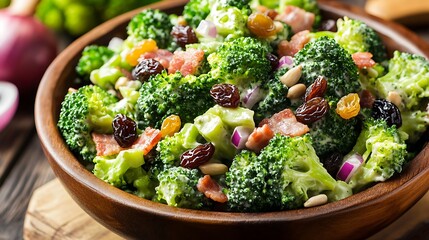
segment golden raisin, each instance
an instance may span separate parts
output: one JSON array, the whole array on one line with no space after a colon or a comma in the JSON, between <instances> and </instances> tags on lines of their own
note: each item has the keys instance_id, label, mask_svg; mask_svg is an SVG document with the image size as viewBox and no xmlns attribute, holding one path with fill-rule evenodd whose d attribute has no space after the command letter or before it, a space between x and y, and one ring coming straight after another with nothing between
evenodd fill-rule
<instances>
[{"instance_id":1,"label":"golden raisin","mask_svg":"<svg viewBox=\"0 0 429 240\"><path fill-rule=\"evenodd\" d=\"M272 36L276 34L277 30L273 20L268 16L262 13L253 13L248 17L247 26L250 31L254 34L259 37L263 37L263 38Z\"/></svg>"},{"instance_id":2,"label":"golden raisin","mask_svg":"<svg viewBox=\"0 0 429 240\"><path fill-rule=\"evenodd\" d=\"M167 136L171 136L175 133L179 131L181 126L181 121L179 116L175 115L169 115L163 122L161 128L161 136L163 137Z\"/></svg>"},{"instance_id":3,"label":"golden raisin","mask_svg":"<svg viewBox=\"0 0 429 240\"><path fill-rule=\"evenodd\" d=\"M358 94L356 93L351 93L345 96L344 96L339 100L337 104L336 113L340 115L343 119L349 119L354 117L358 115L360 111L360 99Z\"/></svg>"},{"instance_id":4,"label":"golden raisin","mask_svg":"<svg viewBox=\"0 0 429 240\"><path fill-rule=\"evenodd\" d=\"M146 39L142 41L132 49L131 50L126 56L126 62L132 66L134 67L135 66L138 64L138 60L142 54L143 54L147 52L152 52L157 50L158 49L156 41L155 41L151 39Z\"/></svg>"}]
</instances>

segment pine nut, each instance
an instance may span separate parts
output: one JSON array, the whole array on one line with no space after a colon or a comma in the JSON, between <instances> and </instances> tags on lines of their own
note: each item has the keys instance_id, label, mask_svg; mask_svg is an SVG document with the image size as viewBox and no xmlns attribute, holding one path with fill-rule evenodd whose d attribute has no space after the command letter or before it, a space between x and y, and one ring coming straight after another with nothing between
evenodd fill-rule
<instances>
[{"instance_id":1,"label":"pine nut","mask_svg":"<svg viewBox=\"0 0 429 240\"><path fill-rule=\"evenodd\" d=\"M212 175L220 175L225 173L228 171L228 167L224 164L220 163L213 163L209 162L199 166L199 168L203 174Z\"/></svg>"},{"instance_id":2,"label":"pine nut","mask_svg":"<svg viewBox=\"0 0 429 240\"><path fill-rule=\"evenodd\" d=\"M280 32L283 31L284 27L284 25L279 21L274 21L275 29L276 27L276 32Z\"/></svg>"},{"instance_id":3,"label":"pine nut","mask_svg":"<svg viewBox=\"0 0 429 240\"><path fill-rule=\"evenodd\" d=\"M287 95L287 98L292 99L296 99L304 95L306 90L306 86L304 84L300 83L300 84L293 85L293 86L289 88Z\"/></svg>"},{"instance_id":4,"label":"pine nut","mask_svg":"<svg viewBox=\"0 0 429 240\"><path fill-rule=\"evenodd\" d=\"M302 66L300 65L298 65L287 71L284 75L280 77L280 81L289 88L295 85L299 80L301 76L302 72Z\"/></svg>"},{"instance_id":5,"label":"pine nut","mask_svg":"<svg viewBox=\"0 0 429 240\"><path fill-rule=\"evenodd\" d=\"M322 205L328 202L328 196L327 196L324 194L320 194L315 196L314 196L310 198L304 203L304 207L314 207Z\"/></svg>"},{"instance_id":6,"label":"pine nut","mask_svg":"<svg viewBox=\"0 0 429 240\"><path fill-rule=\"evenodd\" d=\"M387 100L391 102L399 108L401 106L402 100L402 99L398 92L394 91L389 91L391 92L388 92Z\"/></svg>"},{"instance_id":7,"label":"pine nut","mask_svg":"<svg viewBox=\"0 0 429 240\"><path fill-rule=\"evenodd\" d=\"M125 86L126 86L128 81L130 81L125 77L121 77L116 81L115 85L115 89L118 90L119 90L120 87Z\"/></svg>"},{"instance_id":8,"label":"pine nut","mask_svg":"<svg viewBox=\"0 0 429 240\"><path fill-rule=\"evenodd\" d=\"M327 195L323 194L318 194L320 195L316 195L310 198L304 203L304 207L308 208L311 207L319 206L327 203L328 202L328 198Z\"/></svg>"}]
</instances>

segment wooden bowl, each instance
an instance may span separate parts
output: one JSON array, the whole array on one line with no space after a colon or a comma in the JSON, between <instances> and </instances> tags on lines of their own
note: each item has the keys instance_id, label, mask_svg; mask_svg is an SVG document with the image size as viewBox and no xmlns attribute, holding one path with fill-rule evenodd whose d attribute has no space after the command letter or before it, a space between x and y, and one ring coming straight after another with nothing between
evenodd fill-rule
<instances>
[{"instance_id":1,"label":"wooden bowl","mask_svg":"<svg viewBox=\"0 0 429 240\"><path fill-rule=\"evenodd\" d=\"M429 188L429 147L427 143L424 148L404 170L401 174L393 178L343 200L312 208L264 213L237 213L215 212L181 209L149 201L127 193L98 179L81 165L66 146L56 126L59 114L60 104L73 80L76 76L74 69L83 48L89 44L106 44L114 36L125 37L126 26L131 17L138 13L141 9L120 16L96 28L73 43L59 55L46 72L38 90L35 106L35 119L38 134L49 162L56 175L76 202L90 215L109 229L127 238L144 239L294 239L310 239L314 238L327 239L362 239L375 233L395 220L421 198ZM414 34L401 26L366 14L363 10L334 2L321 2L320 6L324 16L328 18L335 18L346 16L362 20L381 34L390 52L395 49L415 53L429 57L429 45ZM159 2L150 6L171 13L180 13L186 0Z\"/></svg>"}]
</instances>

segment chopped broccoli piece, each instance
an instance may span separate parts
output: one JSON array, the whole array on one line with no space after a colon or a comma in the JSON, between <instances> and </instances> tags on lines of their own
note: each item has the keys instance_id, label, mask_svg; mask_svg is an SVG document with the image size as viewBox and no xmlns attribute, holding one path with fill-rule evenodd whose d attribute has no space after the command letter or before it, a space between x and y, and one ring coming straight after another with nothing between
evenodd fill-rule
<instances>
[{"instance_id":1,"label":"chopped broccoli piece","mask_svg":"<svg viewBox=\"0 0 429 240\"><path fill-rule=\"evenodd\" d=\"M285 67L277 71L271 79L264 83L260 87L262 92L265 97L252 108L255 113L255 122L259 123L259 122L265 118L269 118L274 114L290 106L291 104L290 100L286 97L288 92L288 87L280 81L280 77L290 69Z\"/></svg>"},{"instance_id":2,"label":"chopped broccoli piece","mask_svg":"<svg viewBox=\"0 0 429 240\"><path fill-rule=\"evenodd\" d=\"M321 119L309 125L310 129L310 134L313 140L313 146L318 156L322 157L333 153L338 152L344 154L348 153L352 149L355 144L359 134L360 130L360 123L357 118L353 118L346 120L339 116L335 111L336 107L336 103L331 101L330 103L330 109L328 113Z\"/></svg>"},{"instance_id":3,"label":"chopped broccoli piece","mask_svg":"<svg viewBox=\"0 0 429 240\"><path fill-rule=\"evenodd\" d=\"M252 84L267 80L269 79L271 71L271 66L269 61L266 56L271 50L269 45L251 37L242 37L229 42L224 42L217 50L217 51L209 55L207 59L212 70L210 72L213 77L222 79L224 81L236 85L241 90L249 88Z\"/></svg>"},{"instance_id":4,"label":"chopped broccoli piece","mask_svg":"<svg viewBox=\"0 0 429 240\"><path fill-rule=\"evenodd\" d=\"M387 60L387 52L383 43L379 35L371 28L363 22L355 19L349 19L348 17L344 17L337 20L337 31L334 38L337 42L351 54L358 52L369 52L373 54L374 61L378 62L382 62Z\"/></svg>"},{"instance_id":5,"label":"chopped broccoli piece","mask_svg":"<svg viewBox=\"0 0 429 240\"><path fill-rule=\"evenodd\" d=\"M407 141L411 143L414 143L418 141L426 131L429 125L429 112L427 111L422 111L418 110L414 111L409 111L405 110L401 112L402 124L399 130L404 132L407 133L408 137Z\"/></svg>"},{"instance_id":6,"label":"chopped broccoli piece","mask_svg":"<svg viewBox=\"0 0 429 240\"><path fill-rule=\"evenodd\" d=\"M161 127L162 121L170 115L174 114L180 116L182 123L193 122L194 118L202 114L214 104L209 92L212 86L219 81L207 74L203 74L197 77L193 75L188 75L184 78L179 71L169 75L165 70L161 73L151 77L149 80L143 83L140 89L140 96L137 101L136 108L137 118L140 130L148 126L157 128Z\"/></svg>"},{"instance_id":7,"label":"chopped broccoli piece","mask_svg":"<svg viewBox=\"0 0 429 240\"><path fill-rule=\"evenodd\" d=\"M207 141L212 143L215 147L215 157L219 159L224 159L229 160L233 159L236 153L236 149L229 140L235 127L241 126L253 129L255 126L253 119L253 111L248 109L239 107L237 108L227 108L216 105L202 115L196 117L194 123L200 133Z\"/></svg>"},{"instance_id":8,"label":"chopped broccoli piece","mask_svg":"<svg viewBox=\"0 0 429 240\"><path fill-rule=\"evenodd\" d=\"M104 46L90 45L86 47L85 47L83 51L82 50L82 55L76 67L76 72L85 79L89 79L89 77L92 71L99 68L107 62L114 54L114 52L110 49Z\"/></svg>"},{"instance_id":9,"label":"chopped broccoli piece","mask_svg":"<svg viewBox=\"0 0 429 240\"><path fill-rule=\"evenodd\" d=\"M226 178L228 202L228 207L233 211L270 211L284 209L293 209L302 207L304 203L309 197L323 193L328 195L330 201L335 201L350 196L352 192L350 187L342 181L337 181L331 177L327 171L320 162L312 146L311 137L307 134L300 137L290 137L277 134L261 152L260 155L244 150L235 157L229 170L226 174Z\"/></svg>"},{"instance_id":10,"label":"chopped broccoli piece","mask_svg":"<svg viewBox=\"0 0 429 240\"><path fill-rule=\"evenodd\" d=\"M209 15L211 7L211 4L209 0L190 0L184 7L183 13L183 17L184 17L188 25L194 28L198 27L199 23L203 20Z\"/></svg>"},{"instance_id":11,"label":"chopped broccoli piece","mask_svg":"<svg viewBox=\"0 0 429 240\"><path fill-rule=\"evenodd\" d=\"M376 120L368 117L363 124L363 128L351 153L359 153L363 158L363 164L350 179L349 184L353 189L353 191L358 191L372 183L384 181L390 178L396 173L401 172L406 160L407 151L405 142L399 131L397 130L395 125L389 127L385 121L380 119Z\"/></svg>"},{"instance_id":12,"label":"chopped broccoli piece","mask_svg":"<svg viewBox=\"0 0 429 240\"><path fill-rule=\"evenodd\" d=\"M167 204L171 206L179 207L183 208L202 209L205 196L200 192L196 188L199 178L203 176L195 169L189 169L181 167L173 167L165 170L161 172L158 176L159 184L156 188L156 193L155 200L159 202Z\"/></svg>"},{"instance_id":13,"label":"chopped broccoli piece","mask_svg":"<svg viewBox=\"0 0 429 240\"><path fill-rule=\"evenodd\" d=\"M124 179L128 185L126 190L131 191L131 193L140 197L147 199L152 199L155 195L155 191L156 183L150 174L151 173L146 172L142 167L138 167L136 168L131 168L126 171L124 175Z\"/></svg>"},{"instance_id":14,"label":"chopped broccoli piece","mask_svg":"<svg viewBox=\"0 0 429 240\"><path fill-rule=\"evenodd\" d=\"M163 48L168 48L172 43L172 38L170 33L172 29L173 25L168 14L157 9L146 9L132 18L127 27L127 31L129 38L133 38L135 42L138 42L145 39L152 39L156 41L158 47Z\"/></svg>"},{"instance_id":15,"label":"chopped broccoli piece","mask_svg":"<svg viewBox=\"0 0 429 240\"><path fill-rule=\"evenodd\" d=\"M112 133L112 123L115 113L108 107L118 102L117 98L97 86L86 85L86 86L79 88L78 91L68 93L62 103L60 113L59 120L57 125L67 144L71 150L86 161L92 162L92 161L96 154L95 145L92 139L91 134L92 131L103 133Z\"/></svg>"},{"instance_id":16,"label":"chopped broccoli piece","mask_svg":"<svg viewBox=\"0 0 429 240\"><path fill-rule=\"evenodd\" d=\"M324 76L328 82L328 86L326 96L330 97L339 98L349 93L357 93L360 89L360 85L358 79L358 70L349 53L342 48L335 40L327 37L322 37L305 45L294 57L295 65L302 65L302 72L301 81L307 86L311 85L314 82L318 75Z\"/></svg>"},{"instance_id":17,"label":"chopped broccoli piece","mask_svg":"<svg viewBox=\"0 0 429 240\"><path fill-rule=\"evenodd\" d=\"M94 159L94 163L95 163L93 171L94 175L100 179L108 183L117 187L121 187L126 185L127 183L124 177L125 173L130 169L135 168L139 168L145 163L142 151L138 149L129 149L121 151L117 156L96 156Z\"/></svg>"},{"instance_id":18,"label":"chopped broccoli piece","mask_svg":"<svg viewBox=\"0 0 429 240\"><path fill-rule=\"evenodd\" d=\"M103 64L100 68L91 71L90 78L91 82L96 85L102 88L107 90L114 89L115 84L119 78L124 76L123 72L120 70L121 68L125 69L129 69L130 67L123 59L121 55L113 55L110 59Z\"/></svg>"}]
</instances>

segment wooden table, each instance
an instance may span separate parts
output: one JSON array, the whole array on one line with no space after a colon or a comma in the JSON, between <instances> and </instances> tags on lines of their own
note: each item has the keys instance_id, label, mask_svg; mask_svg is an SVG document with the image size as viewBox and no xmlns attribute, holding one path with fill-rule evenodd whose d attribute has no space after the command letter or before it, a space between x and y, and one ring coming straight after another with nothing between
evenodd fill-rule
<instances>
[{"instance_id":1,"label":"wooden table","mask_svg":"<svg viewBox=\"0 0 429 240\"><path fill-rule=\"evenodd\" d=\"M36 133L33 112L33 98L21 99L18 111L12 121L0 134L0 239L23 239L23 226L25 215L30 198L34 190L51 180L55 177L43 153ZM401 239L426 239L429 234L429 222L425 221L418 224L416 229L401 237ZM413 30L429 42L429 24L424 27ZM347 2L363 6L364 1L356 1L348 0Z\"/></svg>"}]
</instances>

